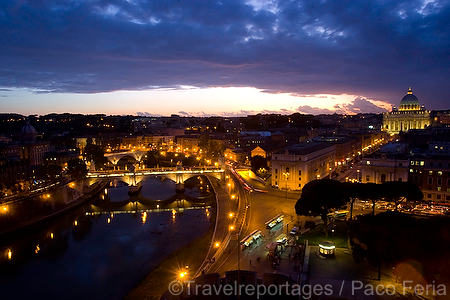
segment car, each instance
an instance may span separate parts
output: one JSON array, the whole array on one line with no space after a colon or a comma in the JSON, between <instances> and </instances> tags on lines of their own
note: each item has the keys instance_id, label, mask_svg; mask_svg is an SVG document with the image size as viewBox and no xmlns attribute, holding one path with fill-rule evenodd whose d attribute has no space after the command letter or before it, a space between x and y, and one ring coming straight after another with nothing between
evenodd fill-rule
<instances>
[{"instance_id":1,"label":"car","mask_svg":"<svg viewBox=\"0 0 450 300\"><path fill-rule=\"evenodd\" d=\"M291 235L296 235L298 232L298 227L293 227L291 231L290 232Z\"/></svg>"}]
</instances>

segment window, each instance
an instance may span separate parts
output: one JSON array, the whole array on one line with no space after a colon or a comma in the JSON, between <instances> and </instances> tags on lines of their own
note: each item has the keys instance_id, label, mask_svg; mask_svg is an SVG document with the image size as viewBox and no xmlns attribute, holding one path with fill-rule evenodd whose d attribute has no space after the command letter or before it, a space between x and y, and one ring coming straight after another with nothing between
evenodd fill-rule
<instances>
[{"instance_id":1,"label":"window","mask_svg":"<svg viewBox=\"0 0 450 300\"><path fill-rule=\"evenodd\" d=\"M399 163L399 166L402 167L403 165L403 163Z\"/></svg>"},{"instance_id":2,"label":"window","mask_svg":"<svg viewBox=\"0 0 450 300\"><path fill-rule=\"evenodd\" d=\"M428 175L433 175L433 171L428 171Z\"/></svg>"},{"instance_id":3,"label":"window","mask_svg":"<svg viewBox=\"0 0 450 300\"><path fill-rule=\"evenodd\" d=\"M299 170L299 174L297 175L301 176L301 170Z\"/></svg>"},{"instance_id":4,"label":"window","mask_svg":"<svg viewBox=\"0 0 450 300\"><path fill-rule=\"evenodd\" d=\"M441 195L439 193L437 196L437 200L441 200Z\"/></svg>"},{"instance_id":5,"label":"window","mask_svg":"<svg viewBox=\"0 0 450 300\"><path fill-rule=\"evenodd\" d=\"M415 163L415 161L411 161L411 165L414 165Z\"/></svg>"},{"instance_id":6,"label":"window","mask_svg":"<svg viewBox=\"0 0 450 300\"><path fill-rule=\"evenodd\" d=\"M370 176L368 175L366 175L366 182L370 182Z\"/></svg>"},{"instance_id":7,"label":"window","mask_svg":"<svg viewBox=\"0 0 450 300\"><path fill-rule=\"evenodd\" d=\"M433 198L431 197L432 195L431 194L427 194L427 198L429 199Z\"/></svg>"},{"instance_id":8,"label":"window","mask_svg":"<svg viewBox=\"0 0 450 300\"><path fill-rule=\"evenodd\" d=\"M439 187L441 186L437 187L437 191L441 191L441 187Z\"/></svg>"},{"instance_id":9,"label":"window","mask_svg":"<svg viewBox=\"0 0 450 300\"><path fill-rule=\"evenodd\" d=\"M447 202L448 201L450 201L450 196L448 194L446 197Z\"/></svg>"},{"instance_id":10,"label":"window","mask_svg":"<svg viewBox=\"0 0 450 300\"><path fill-rule=\"evenodd\" d=\"M442 176L443 172L441 171L436 172L438 173L438 176Z\"/></svg>"},{"instance_id":11,"label":"window","mask_svg":"<svg viewBox=\"0 0 450 300\"><path fill-rule=\"evenodd\" d=\"M442 167L442 163L439 163L438 166L441 167Z\"/></svg>"},{"instance_id":12,"label":"window","mask_svg":"<svg viewBox=\"0 0 450 300\"><path fill-rule=\"evenodd\" d=\"M386 174L381 174L381 183L384 183L386 180Z\"/></svg>"},{"instance_id":13,"label":"window","mask_svg":"<svg viewBox=\"0 0 450 300\"><path fill-rule=\"evenodd\" d=\"M275 174L277 174L278 173L278 169L275 169Z\"/></svg>"},{"instance_id":14,"label":"window","mask_svg":"<svg viewBox=\"0 0 450 300\"><path fill-rule=\"evenodd\" d=\"M429 165L431 167L433 167L433 162L430 162Z\"/></svg>"},{"instance_id":15,"label":"window","mask_svg":"<svg viewBox=\"0 0 450 300\"><path fill-rule=\"evenodd\" d=\"M286 167L286 171L284 172L289 173L290 169L289 167Z\"/></svg>"},{"instance_id":16,"label":"window","mask_svg":"<svg viewBox=\"0 0 450 300\"><path fill-rule=\"evenodd\" d=\"M420 166L424 166L424 161L420 161Z\"/></svg>"},{"instance_id":17,"label":"window","mask_svg":"<svg viewBox=\"0 0 450 300\"><path fill-rule=\"evenodd\" d=\"M442 185L442 178L437 178L437 185L440 186Z\"/></svg>"},{"instance_id":18,"label":"window","mask_svg":"<svg viewBox=\"0 0 450 300\"><path fill-rule=\"evenodd\" d=\"M298 187L301 187L301 184L299 184Z\"/></svg>"},{"instance_id":19,"label":"window","mask_svg":"<svg viewBox=\"0 0 450 300\"><path fill-rule=\"evenodd\" d=\"M278 179L277 175L275 175L275 179Z\"/></svg>"},{"instance_id":20,"label":"window","mask_svg":"<svg viewBox=\"0 0 450 300\"><path fill-rule=\"evenodd\" d=\"M432 177L428 177L428 184L432 184L433 182L433 178Z\"/></svg>"},{"instance_id":21,"label":"window","mask_svg":"<svg viewBox=\"0 0 450 300\"><path fill-rule=\"evenodd\" d=\"M300 176L298 180L301 181L301 177Z\"/></svg>"},{"instance_id":22,"label":"window","mask_svg":"<svg viewBox=\"0 0 450 300\"><path fill-rule=\"evenodd\" d=\"M370 161L367 161L367 165L370 165Z\"/></svg>"}]
</instances>

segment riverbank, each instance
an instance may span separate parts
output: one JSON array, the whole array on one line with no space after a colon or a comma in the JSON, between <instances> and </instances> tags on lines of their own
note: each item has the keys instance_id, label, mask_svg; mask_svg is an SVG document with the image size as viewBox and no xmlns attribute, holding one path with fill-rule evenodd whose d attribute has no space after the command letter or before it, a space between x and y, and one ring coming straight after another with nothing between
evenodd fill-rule
<instances>
[{"instance_id":1,"label":"riverbank","mask_svg":"<svg viewBox=\"0 0 450 300\"><path fill-rule=\"evenodd\" d=\"M3 205L5 214L0 231L0 236L6 236L33 225L65 213L81 205L102 191L108 184L110 180L102 180L96 182L90 187L88 192L77 196L74 200L68 201L59 205L50 205L46 201L44 207L39 198L51 198L53 194L65 192L67 198L67 192L63 189L69 189L67 185L57 188L46 194L36 197L37 196L30 197L28 202L26 198L20 201L26 201L26 207L17 202L15 204L15 208L11 209L12 204L8 203ZM32 215L28 217L19 213L28 210L32 211Z\"/></svg>"}]
</instances>

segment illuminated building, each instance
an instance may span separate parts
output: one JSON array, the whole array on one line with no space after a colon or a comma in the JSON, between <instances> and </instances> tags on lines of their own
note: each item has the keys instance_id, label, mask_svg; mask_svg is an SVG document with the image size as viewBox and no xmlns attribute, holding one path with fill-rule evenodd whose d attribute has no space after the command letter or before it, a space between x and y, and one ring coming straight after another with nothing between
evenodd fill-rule
<instances>
[{"instance_id":1,"label":"illuminated building","mask_svg":"<svg viewBox=\"0 0 450 300\"><path fill-rule=\"evenodd\" d=\"M430 112L426 110L424 106L420 106L418 98L412 94L411 88L409 88L408 92L402 99L398 108L394 107L391 112L384 113L383 118L383 125L382 129L389 134L398 134L401 132L405 132L411 129L424 129L428 127L431 123Z\"/></svg>"},{"instance_id":2,"label":"illuminated building","mask_svg":"<svg viewBox=\"0 0 450 300\"><path fill-rule=\"evenodd\" d=\"M305 184L316 179L328 178L335 168L335 162L336 146L334 143L304 142L277 152L272 154L272 186L278 187L282 189L301 190Z\"/></svg>"}]
</instances>

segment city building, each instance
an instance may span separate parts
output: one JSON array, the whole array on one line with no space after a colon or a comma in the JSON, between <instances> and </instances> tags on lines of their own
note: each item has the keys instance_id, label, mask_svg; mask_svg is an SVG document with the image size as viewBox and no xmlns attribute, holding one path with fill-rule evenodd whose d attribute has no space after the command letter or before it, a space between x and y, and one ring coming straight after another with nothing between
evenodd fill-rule
<instances>
[{"instance_id":1,"label":"city building","mask_svg":"<svg viewBox=\"0 0 450 300\"><path fill-rule=\"evenodd\" d=\"M336 145L333 143L309 142L305 142L283 149L272 154L272 186L292 190L301 190L303 186L312 180L326 178L335 170L335 163Z\"/></svg>"},{"instance_id":2,"label":"city building","mask_svg":"<svg viewBox=\"0 0 450 300\"><path fill-rule=\"evenodd\" d=\"M363 158L361 168L361 183L383 183L387 181L408 181L409 161L410 161L409 157L406 153L406 145L402 143L390 143L381 147L380 150L373 153Z\"/></svg>"},{"instance_id":3,"label":"city building","mask_svg":"<svg viewBox=\"0 0 450 300\"><path fill-rule=\"evenodd\" d=\"M383 123L382 130L386 131L389 134L398 134L401 132L405 132L411 129L424 129L431 125L431 121L430 112L426 110L424 106L420 106L418 98L412 94L411 88L409 88L408 92L402 99L398 108L394 107L391 112L387 112L383 114Z\"/></svg>"}]
</instances>

